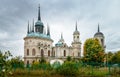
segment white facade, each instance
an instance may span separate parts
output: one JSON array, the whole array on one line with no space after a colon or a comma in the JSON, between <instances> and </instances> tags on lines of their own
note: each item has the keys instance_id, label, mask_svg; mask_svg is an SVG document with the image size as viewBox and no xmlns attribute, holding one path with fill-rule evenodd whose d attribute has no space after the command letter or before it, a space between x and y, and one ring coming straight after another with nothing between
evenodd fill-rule
<instances>
[{"instance_id":1,"label":"white facade","mask_svg":"<svg viewBox=\"0 0 120 77\"><path fill-rule=\"evenodd\" d=\"M47 30L47 34L46 31L44 29L44 25L41 20L40 13L40 8L39 6L38 15L38 19L36 23L34 25L34 21L33 20L33 25L31 26L30 27L28 22L28 30L27 35L24 39L24 63L27 64L31 64L35 61L37 60L38 62L41 58L42 57L43 57L48 61L52 59L64 59L64 60L68 57L66 56L70 56L76 58L80 58L81 53L81 49L80 34L78 30L77 29L77 22L76 24L76 28L74 32L73 33L73 40L71 44L71 46L68 46L65 42L62 35L61 34L61 38L58 42L57 44L56 42L55 46L51 45L53 44L53 41L50 36L50 30L48 25Z\"/></svg>"}]
</instances>

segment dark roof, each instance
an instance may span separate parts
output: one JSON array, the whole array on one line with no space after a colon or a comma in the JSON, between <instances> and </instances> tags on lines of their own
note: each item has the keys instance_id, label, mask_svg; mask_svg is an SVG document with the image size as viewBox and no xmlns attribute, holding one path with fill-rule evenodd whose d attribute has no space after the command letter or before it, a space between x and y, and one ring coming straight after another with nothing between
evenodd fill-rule
<instances>
[{"instance_id":1,"label":"dark roof","mask_svg":"<svg viewBox=\"0 0 120 77\"><path fill-rule=\"evenodd\" d=\"M101 32L96 32L98 33L95 33L94 37L99 36L105 37L103 36L105 35Z\"/></svg>"}]
</instances>

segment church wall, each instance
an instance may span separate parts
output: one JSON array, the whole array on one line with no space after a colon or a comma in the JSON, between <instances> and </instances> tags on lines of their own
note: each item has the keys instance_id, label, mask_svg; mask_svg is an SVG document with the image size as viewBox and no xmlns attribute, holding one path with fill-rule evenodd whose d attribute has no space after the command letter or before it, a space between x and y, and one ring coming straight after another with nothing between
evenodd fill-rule
<instances>
[{"instance_id":1,"label":"church wall","mask_svg":"<svg viewBox=\"0 0 120 77\"><path fill-rule=\"evenodd\" d=\"M25 63L26 63L28 62L25 62L29 60L30 64L34 59L36 57L37 58L41 57L41 52L42 48L44 52L44 57L48 57L48 49L50 52L50 57L52 54L52 41L44 39L28 38L26 39L25 40L24 46L25 44L24 49L24 53ZM32 54L33 48L35 50L35 54L33 56ZM27 51L29 48L29 55L27 55ZM40 45L39 46L39 44L40 44ZM30 58L32 59L29 59Z\"/></svg>"}]
</instances>

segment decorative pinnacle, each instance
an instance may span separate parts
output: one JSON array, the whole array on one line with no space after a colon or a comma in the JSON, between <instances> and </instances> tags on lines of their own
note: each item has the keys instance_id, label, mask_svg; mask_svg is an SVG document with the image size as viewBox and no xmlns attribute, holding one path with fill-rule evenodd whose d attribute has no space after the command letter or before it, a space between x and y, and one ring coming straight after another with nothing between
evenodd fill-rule
<instances>
[{"instance_id":1,"label":"decorative pinnacle","mask_svg":"<svg viewBox=\"0 0 120 77\"><path fill-rule=\"evenodd\" d=\"M29 33L29 20L28 23L28 32L26 33Z\"/></svg>"},{"instance_id":2,"label":"decorative pinnacle","mask_svg":"<svg viewBox=\"0 0 120 77\"><path fill-rule=\"evenodd\" d=\"M75 29L77 32L77 20L76 23L76 29Z\"/></svg>"},{"instance_id":3,"label":"decorative pinnacle","mask_svg":"<svg viewBox=\"0 0 120 77\"><path fill-rule=\"evenodd\" d=\"M61 31L61 39L63 39L63 35Z\"/></svg>"},{"instance_id":4,"label":"decorative pinnacle","mask_svg":"<svg viewBox=\"0 0 120 77\"><path fill-rule=\"evenodd\" d=\"M41 20L40 11L40 5L39 3L38 12L38 20L42 21Z\"/></svg>"},{"instance_id":5,"label":"decorative pinnacle","mask_svg":"<svg viewBox=\"0 0 120 77\"><path fill-rule=\"evenodd\" d=\"M32 32L34 32L34 18L33 21Z\"/></svg>"},{"instance_id":6,"label":"decorative pinnacle","mask_svg":"<svg viewBox=\"0 0 120 77\"><path fill-rule=\"evenodd\" d=\"M99 22L98 25L98 32L100 32L99 26Z\"/></svg>"},{"instance_id":7,"label":"decorative pinnacle","mask_svg":"<svg viewBox=\"0 0 120 77\"><path fill-rule=\"evenodd\" d=\"M50 35L50 29L48 23L47 25L47 35L51 36Z\"/></svg>"}]
</instances>

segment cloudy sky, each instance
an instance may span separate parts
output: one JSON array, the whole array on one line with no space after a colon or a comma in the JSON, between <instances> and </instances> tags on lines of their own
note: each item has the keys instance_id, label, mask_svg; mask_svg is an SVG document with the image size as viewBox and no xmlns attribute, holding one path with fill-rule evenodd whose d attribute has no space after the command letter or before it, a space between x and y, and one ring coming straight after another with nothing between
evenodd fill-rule
<instances>
[{"instance_id":1,"label":"cloudy sky","mask_svg":"<svg viewBox=\"0 0 120 77\"><path fill-rule=\"evenodd\" d=\"M60 35L62 31L65 42L70 46L73 39L72 38L73 31L75 30L75 24L77 20L78 25L78 29L80 32L80 39L82 43L83 44L86 39L89 38L93 37L94 35L97 31L97 26L99 22L100 26L100 31L103 32L105 37L106 51L116 51L120 50L120 0L0 0L0 50L4 51L9 50L11 51L14 56L18 56L19 55L23 56L24 50L24 42L23 38L25 37L27 32L27 29L28 19L32 25L32 23L33 17L35 21L37 21L38 5L39 3L41 7L41 15L42 21L46 28L47 23L49 24L51 33L51 37L54 41L54 42L53 46L60 38Z\"/></svg>"}]
</instances>

